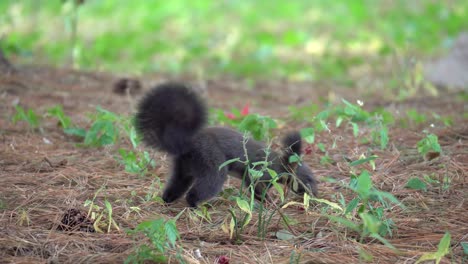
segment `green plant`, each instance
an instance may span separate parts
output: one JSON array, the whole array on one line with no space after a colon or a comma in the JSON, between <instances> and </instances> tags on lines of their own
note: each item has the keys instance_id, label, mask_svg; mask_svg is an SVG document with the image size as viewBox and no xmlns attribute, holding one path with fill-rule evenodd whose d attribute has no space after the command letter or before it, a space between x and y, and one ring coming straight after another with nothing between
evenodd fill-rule
<instances>
[{"instance_id":1,"label":"green plant","mask_svg":"<svg viewBox=\"0 0 468 264\"><path fill-rule=\"evenodd\" d=\"M348 164L352 167L357 166L361 164L368 163L370 164L373 170L375 170L375 160L379 157L375 155L373 155L366 157L365 155L361 155L361 157L357 160L351 162Z\"/></svg>"},{"instance_id":2,"label":"green plant","mask_svg":"<svg viewBox=\"0 0 468 264\"><path fill-rule=\"evenodd\" d=\"M226 230L228 230L231 239L235 238L235 241L239 241L244 229L249 223L252 218L252 215L255 201L254 200L254 182L248 186L251 196L247 198L243 197L242 187L241 187L240 193L242 195L234 198L236 202L237 206L244 214L238 213L236 212L239 211L234 208L228 208L231 215L231 219L229 224L229 228L223 227ZM259 178L264 174L252 168L249 168L243 178L242 186L243 186L246 181L246 177L252 177L252 182ZM236 158L227 161L220 165L219 168L220 169L232 163L237 162L241 162L245 164L245 166L250 166L248 160L244 161L241 161L240 158ZM245 147L247 136L244 136L243 144L245 153L247 153Z\"/></svg>"},{"instance_id":3,"label":"green plant","mask_svg":"<svg viewBox=\"0 0 468 264\"><path fill-rule=\"evenodd\" d=\"M263 140L268 139L271 135L272 129L276 128L277 124L275 120L267 116L263 116L258 114L249 114L247 106L241 111L235 108L231 110L231 112L227 113L222 110L218 109L212 110L212 122L218 123L222 125L228 125L233 127L237 129L242 132L249 132L255 140Z\"/></svg>"},{"instance_id":4,"label":"green plant","mask_svg":"<svg viewBox=\"0 0 468 264\"><path fill-rule=\"evenodd\" d=\"M134 118L114 117L119 128L125 133L133 148L133 150L127 150L120 147L119 152L120 156L116 158L118 159L120 163L124 165L127 172L141 174L139 175L144 175L148 172L148 167L154 168L156 165L154 160L147 151L141 151L137 148L141 140L141 139L137 133L134 124Z\"/></svg>"},{"instance_id":5,"label":"green plant","mask_svg":"<svg viewBox=\"0 0 468 264\"><path fill-rule=\"evenodd\" d=\"M448 190L450 188L451 184L451 179L447 175L432 173L430 174L424 174L423 179L417 178L419 177L414 177L410 178L405 186L406 188L410 188L410 189L427 191L430 187L431 188L437 187L444 191Z\"/></svg>"},{"instance_id":6,"label":"green plant","mask_svg":"<svg viewBox=\"0 0 468 264\"><path fill-rule=\"evenodd\" d=\"M361 243L365 237L375 238L390 248L395 249L384 237L392 234L392 229L394 226L393 220L385 218L385 210L390 209L390 203L404 207L392 194L377 190L373 185L369 172L364 171L359 175L352 175L351 181L349 186L345 186L354 192L357 196L352 199L349 203L346 203L342 195L340 200L341 206L334 204L333 208L337 209L338 215L332 214L325 214L329 219L359 233Z\"/></svg>"},{"instance_id":7,"label":"green plant","mask_svg":"<svg viewBox=\"0 0 468 264\"><path fill-rule=\"evenodd\" d=\"M352 130L354 137L359 137L361 133L360 124L364 125L370 128L370 138L372 142L379 145L381 149L385 149L389 143L388 126L394 122L394 119L391 113L382 109L377 109L371 112L366 111L359 105L353 104L343 99L343 105L328 106L322 111L313 116L303 112L299 113L293 112L298 110L293 108L292 114L301 116L313 125L312 127L308 127L301 130L301 135L303 136L307 143L313 143L315 139L315 133L323 131L331 131L329 127L330 119L335 117L335 127L339 127L346 123Z\"/></svg>"},{"instance_id":8,"label":"green plant","mask_svg":"<svg viewBox=\"0 0 468 264\"><path fill-rule=\"evenodd\" d=\"M229 208L229 213L230 211L231 217L229 228L230 237L232 240L234 236L235 241L239 241L242 233L244 229L250 222L252 218L253 204L250 199L250 202L245 199L240 197L235 197L236 203L239 209L245 213L243 214L238 214L233 208Z\"/></svg>"},{"instance_id":9,"label":"green plant","mask_svg":"<svg viewBox=\"0 0 468 264\"><path fill-rule=\"evenodd\" d=\"M148 166L154 168L156 165L154 160L147 151L140 152L136 151L128 150L121 148L119 150L120 155L117 159L125 166L125 170L130 173L134 173L142 175L146 174L148 170Z\"/></svg>"},{"instance_id":10,"label":"green plant","mask_svg":"<svg viewBox=\"0 0 468 264\"><path fill-rule=\"evenodd\" d=\"M427 119L426 115L422 114L421 114L415 109L408 109L406 113L409 119L413 122L418 125L421 124L425 123L427 120Z\"/></svg>"},{"instance_id":11,"label":"green plant","mask_svg":"<svg viewBox=\"0 0 468 264\"><path fill-rule=\"evenodd\" d=\"M181 239L174 220L157 219L155 220L144 221L137 225L135 229L128 232L130 234L144 234L150 241L150 245L141 245L136 248L135 252L126 259L125 263L146 263L146 261L151 261L159 263L167 262L168 251L175 249L177 240ZM178 260L183 263L183 259L179 257Z\"/></svg>"},{"instance_id":12,"label":"green plant","mask_svg":"<svg viewBox=\"0 0 468 264\"><path fill-rule=\"evenodd\" d=\"M344 119L352 126L353 134L356 138L359 134L359 128L358 123L363 122L370 127L372 131L371 136L374 143L379 143L381 149L385 149L387 145L389 140L388 131L387 125L393 123L393 119L392 115L388 112L382 109L378 109L373 112L368 112L362 109L361 106L352 104L344 99L342 100L345 105L343 108L339 107L335 111L336 116L337 114L336 125L338 128Z\"/></svg>"},{"instance_id":13,"label":"green plant","mask_svg":"<svg viewBox=\"0 0 468 264\"><path fill-rule=\"evenodd\" d=\"M87 133L88 132L84 129L74 126L71 121L71 118L65 114L61 105L56 105L47 109L47 114L45 114L49 117L55 117L58 121L58 125L62 128L64 133L70 135L79 136L77 137L85 138Z\"/></svg>"},{"instance_id":14,"label":"green plant","mask_svg":"<svg viewBox=\"0 0 468 264\"><path fill-rule=\"evenodd\" d=\"M97 146L97 147L106 145L113 144L118 140L119 131L115 123L119 121L120 117L116 115L116 114L98 107L96 114L92 116L93 122L90 128L86 133L84 140L84 145L89 146Z\"/></svg>"},{"instance_id":15,"label":"green plant","mask_svg":"<svg viewBox=\"0 0 468 264\"><path fill-rule=\"evenodd\" d=\"M310 128L304 128L300 130L301 137L308 143L311 144L313 144L315 140L315 131L314 129L309 127Z\"/></svg>"},{"instance_id":16,"label":"green plant","mask_svg":"<svg viewBox=\"0 0 468 264\"><path fill-rule=\"evenodd\" d=\"M65 133L83 138L83 145L88 146L94 147L98 147L106 145L115 144L119 138L119 125L125 122L125 118L118 115L110 111L97 107L96 112L90 115L90 118L92 121L91 127L87 130L82 128L74 127L69 127L64 130Z\"/></svg>"},{"instance_id":17,"label":"green plant","mask_svg":"<svg viewBox=\"0 0 468 264\"><path fill-rule=\"evenodd\" d=\"M99 206L95 202L97 196L101 191L105 189L105 186L102 186L94 195L93 200L86 200L84 204L85 207L89 207L88 214L93 221L94 219L93 227L97 232L104 233L101 227L107 226L107 232L108 234L111 230L112 225L116 230L121 231L118 225L113 218L113 208L110 202L106 199L104 202L104 208Z\"/></svg>"},{"instance_id":18,"label":"green plant","mask_svg":"<svg viewBox=\"0 0 468 264\"><path fill-rule=\"evenodd\" d=\"M463 252L465 256L465 259L467 255L468 257L468 242L462 242L460 243L463 250Z\"/></svg>"},{"instance_id":19,"label":"green plant","mask_svg":"<svg viewBox=\"0 0 468 264\"><path fill-rule=\"evenodd\" d=\"M435 186L440 187L443 191L448 190L452 182L451 178L447 175L446 174L442 175L438 175L434 173L430 174L431 175L425 174L424 176L424 180L429 183L433 186Z\"/></svg>"},{"instance_id":20,"label":"green plant","mask_svg":"<svg viewBox=\"0 0 468 264\"><path fill-rule=\"evenodd\" d=\"M416 264L420 263L424 261L433 260L437 264L439 264L443 257L448 254L450 250L450 246L451 236L449 232L446 232L439 242L438 248L436 252L428 253L423 254L416 262Z\"/></svg>"},{"instance_id":21,"label":"green plant","mask_svg":"<svg viewBox=\"0 0 468 264\"><path fill-rule=\"evenodd\" d=\"M305 193L303 197L303 202L301 203L293 201L289 202L282 206L282 208L286 208L292 205L300 206L304 209L307 213L310 207L310 204L312 201L317 202L323 204L332 209L335 210L343 212L343 208L339 205L338 204L325 199L323 199L312 197Z\"/></svg>"},{"instance_id":22,"label":"green plant","mask_svg":"<svg viewBox=\"0 0 468 264\"><path fill-rule=\"evenodd\" d=\"M133 148L137 147L141 140L137 134L134 125L133 118L122 116L97 106L96 111L88 116L92 123L88 130L82 128L72 127L65 129L65 133L80 137L84 139L83 145L87 146L100 146L114 144L119 140L119 136L122 131L131 144Z\"/></svg>"},{"instance_id":23,"label":"green plant","mask_svg":"<svg viewBox=\"0 0 468 264\"><path fill-rule=\"evenodd\" d=\"M192 213L201 219L202 219L210 223L212 222L212 220L210 212L208 209L209 208L205 205L203 205L189 213ZM195 217L191 217L192 219Z\"/></svg>"},{"instance_id":24,"label":"green plant","mask_svg":"<svg viewBox=\"0 0 468 264\"><path fill-rule=\"evenodd\" d=\"M280 213L282 219L287 226L289 226L287 217L279 211L282 209L280 207L276 207L272 210L267 209L264 204L266 196L266 190L262 194L261 201L257 204L255 203L254 192L254 183L249 186L251 196L246 197L242 196L235 197L237 208L228 208L231 215L231 219L229 225L229 229L230 238L234 238L236 242L240 242L240 236L244 231L245 227L250 223L254 213L257 213L258 217L257 230L257 237L261 239L265 239L269 225L276 212ZM284 202L284 193L282 188L276 182L277 178L273 178L270 182L278 192L279 191L281 202ZM270 170L269 170L273 175L277 175ZM238 208L242 212L240 214Z\"/></svg>"},{"instance_id":25,"label":"green plant","mask_svg":"<svg viewBox=\"0 0 468 264\"><path fill-rule=\"evenodd\" d=\"M133 173L137 173L142 175L146 174L148 170L148 166L155 167L155 162L146 151L138 151L137 147L140 141L133 124L133 119L118 115L110 111L97 107L96 112L90 115L92 122L91 126L88 130L73 126L70 117L66 116L60 104L48 109L47 114L49 116L57 118L60 125L66 134L77 136L83 138L83 144L86 146L95 146L97 147L116 143L119 138L120 131L124 132L131 144L134 150L128 150L121 147L118 152L119 154L116 158L120 163L124 165L127 172Z\"/></svg>"},{"instance_id":26,"label":"green plant","mask_svg":"<svg viewBox=\"0 0 468 264\"><path fill-rule=\"evenodd\" d=\"M61 105L57 105L53 107L47 109L47 115L53 117L57 118L58 122L59 125L65 130L71 127L72 126L71 119L70 117L65 114Z\"/></svg>"},{"instance_id":27,"label":"green plant","mask_svg":"<svg viewBox=\"0 0 468 264\"><path fill-rule=\"evenodd\" d=\"M454 121L452 117L450 116L442 116L436 113L432 113L432 115L436 120L440 121L445 125L443 126L449 127L453 125L454 123Z\"/></svg>"},{"instance_id":28,"label":"green plant","mask_svg":"<svg viewBox=\"0 0 468 264\"><path fill-rule=\"evenodd\" d=\"M441 148L438 142L438 138L436 135L432 134L427 134L425 138L421 139L417 144L417 148L419 153L424 157L426 157L429 155L440 155L441 151Z\"/></svg>"},{"instance_id":29,"label":"green plant","mask_svg":"<svg viewBox=\"0 0 468 264\"><path fill-rule=\"evenodd\" d=\"M251 221L255 206L256 185L258 184L263 185L261 194L256 193L260 196L260 202L258 206L258 229L257 236L263 239L265 238L267 228L274 214L279 210L279 206L274 210L267 210L264 206L264 202L267 201L267 191L271 185L280 194L281 203L283 203L285 198L283 189L277 182L281 177L285 177L285 175L279 175L273 170L268 167L271 165L269 158L271 151L270 145L263 150L265 153L265 159L257 162L243 161L239 158L229 160L220 165L219 168L220 169L234 162L242 162L247 168L243 177L243 183L240 192L240 196L234 197L238 208L230 208L231 219L229 224L229 228L223 227L230 234L231 240L234 236L235 241L239 241L244 229ZM248 178L251 184L247 186L250 196L245 196L243 192L243 187L247 181ZM248 138L245 134L243 142L245 157L248 158L246 146ZM262 176L266 173L272 178L268 180L261 180ZM294 160L291 162L299 162L300 157L290 156ZM285 222L286 222L284 215L282 215Z\"/></svg>"},{"instance_id":30,"label":"green plant","mask_svg":"<svg viewBox=\"0 0 468 264\"><path fill-rule=\"evenodd\" d=\"M30 127L30 128L34 129L38 128L40 123L40 119L39 117L34 110L30 108L26 111L25 109L18 105L15 106L16 112L12 118L13 123L17 123L19 121L23 121L27 123Z\"/></svg>"},{"instance_id":31,"label":"green plant","mask_svg":"<svg viewBox=\"0 0 468 264\"><path fill-rule=\"evenodd\" d=\"M416 177L413 177L409 179L405 186L407 188L415 190L420 190L427 191L427 184L423 181L420 179Z\"/></svg>"},{"instance_id":32,"label":"green plant","mask_svg":"<svg viewBox=\"0 0 468 264\"><path fill-rule=\"evenodd\" d=\"M245 132L247 131L251 133L253 138L257 140L263 140L267 139L271 137L271 130L277 127L275 120L269 117L256 114L248 114L242 121L239 125L238 128L240 131Z\"/></svg>"}]
</instances>

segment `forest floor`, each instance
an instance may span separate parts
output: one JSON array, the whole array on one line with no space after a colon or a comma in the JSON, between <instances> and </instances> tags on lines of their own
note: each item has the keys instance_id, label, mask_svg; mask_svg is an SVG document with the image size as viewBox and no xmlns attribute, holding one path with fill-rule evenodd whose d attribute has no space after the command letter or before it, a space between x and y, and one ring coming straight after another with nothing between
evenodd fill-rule
<instances>
[{"instance_id":1,"label":"forest floor","mask_svg":"<svg viewBox=\"0 0 468 264\"><path fill-rule=\"evenodd\" d=\"M385 238L398 250L393 249L368 236L361 240L358 233L330 220L322 203L313 202L307 211L298 206L290 206L275 214L266 229L266 236L263 240L257 236L259 216L256 212L236 242L224 227L229 226L230 209L237 204L222 195L205 206L207 212L187 210L184 198L169 207L161 203L159 178L164 184L169 165L167 155L147 149L154 157L156 167L143 176L126 172L123 165L116 160L118 149L131 146L128 140L104 147L77 147L77 138L64 134L53 118L42 118L39 128L31 129L26 122L12 123L16 105L33 109L40 117L52 106L61 105L74 124L84 127L91 126L86 114L95 111L97 106L121 115L131 115L141 94L124 96L113 93L113 85L119 77L108 73L84 72L59 68L32 66L20 66L15 74L0 74L0 263L122 263L134 250L137 245L149 242L144 236L129 235L126 231L135 228L141 221L161 218L170 219L181 213L176 222L180 235L177 247L169 252L170 262L177 263L176 252L189 263L361 263L413 263L425 253L437 251L438 244L446 232L451 233L450 250L442 259L441 263L459 263L468 262L463 242L468 242L468 125L466 121L467 101L466 93L442 91L436 96L421 94L401 100L387 100L382 96L350 89L317 84L262 81L253 84L232 78L208 80L183 79L202 88L210 106L226 110L243 107L247 101L251 103L250 111L284 121L273 134L280 134L293 129L307 127L307 122L291 119L288 105L303 106L312 103L319 104L323 98L340 102L342 97L351 102L364 101L364 109L383 108L397 117L411 109L429 117L425 123L410 122L407 126L394 125L389 128L389 144L383 151L356 140L350 126L343 126L315 134L315 140L304 160L313 169L320 182L320 198L338 202L341 194L347 204L353 196L341 183L349 183L351 171L369 170L375 188L393 194L405 207L393 206L385 212L385 217L395 222L390 235ZM105 201L112 205L112 218L119 229L113 225L101 227L104 232L90 232L86 229L64 230L61 226L64 216L74 211L85 215L90 209L87 199L100 207L91 207L95 216L103 212L102 219L109 219ZM424 128L438 136L442 151L436 158L424 158L417 151L417 142L425 137ZM350 167L349 160L358 160L362 153L378 155L374 168L367 163L355 168ZM140 77L144 92L152 84L167 80L165 76L149 75ZM426 191L405 188L410 178L422 178L427 184ZM431 117L433 113L452 118L452 126L446 126ZM331 162L324 162L318 142L326 146ZM286 229L295 235L281 239L277 232ZM302 198L289 194L286 201L302 202ZM230 179L225 186L239 186L238 180ZM283 215L291 221L285 226Z\"/></svg>"}]
</instances>

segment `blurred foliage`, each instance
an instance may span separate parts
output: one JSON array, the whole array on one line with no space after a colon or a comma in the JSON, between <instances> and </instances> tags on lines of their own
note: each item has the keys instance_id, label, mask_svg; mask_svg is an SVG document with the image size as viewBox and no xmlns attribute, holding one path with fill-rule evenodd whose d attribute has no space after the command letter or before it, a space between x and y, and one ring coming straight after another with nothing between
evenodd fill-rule
<instances>
[{"instance_id":1,"label":"blurred foliage","mask_svg":"<svg viewBox=\"0 0 468 264\"><path fill-rule=\"evenodd\" d=\"M402 0L367 0L335 1L323 0L269 1L199 0L189 1L179 0L167 1L145 0L88 0L78 6L74 0L1 0L0 5L0 33L3 48L10 54L14 54L22 59L63 65L72 62L75 67L89 69L98 69L136 73L144 72L183 73L202 75L230 74L235 76L264 77L276 76L296 80L315 80L325 78L341 80L348 75L351 68L365 65L369 69L381 64L383 59L393 54L404 55L410 57L427 56L448 48L459 31L468 28L468 1L462 0L433 1L429 0L406 1Z\"/></svg>"}]
</instances>

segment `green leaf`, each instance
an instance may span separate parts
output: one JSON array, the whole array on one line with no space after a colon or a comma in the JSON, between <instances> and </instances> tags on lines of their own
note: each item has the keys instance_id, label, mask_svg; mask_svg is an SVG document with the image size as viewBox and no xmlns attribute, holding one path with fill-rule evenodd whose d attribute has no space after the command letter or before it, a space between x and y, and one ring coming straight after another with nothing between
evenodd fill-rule
<instances>
[{"instance_id":1,"label":"green leaf","mask_svg":"<svg viewBox=\"0 0 468 264\"><path fill-rule=\"evenodd\" d=\"M252 166L254 167L265 166L265 167L269 165L269 162L268 161L262 160L263 161L252 162Z\"/></svg>"},{"instance_id":2,"label":"green leaf","mask_svg":"<svg viewBox=\"0 0 468 264\"><path fill-rule=\"evenodd\" d=\"M272 184L274 188L275 188L278 193L279 193L281 202L284 202L284 191L281 185L277 183L277 181L276 180L272 180Z\"/></svg>"},{"instance_id":3,"label":"green leaf","mask_svg":"<svg viewBox=\"0 0 468 264\"><path fill-rule=\"evenodd\" d=\"M165 224L165 232L168 240L171 246L174 247L177 239L179 238L179 233L176 226L175 221L171 220L168 220Z\"/></svg>"},{"instance_id":4,"label":"green leaf","mask_svg":"<svg viewBox=\"0 0 468 264\"><path fill-rule=\"evenodd\" d=\"M433 260L438 264L445 255L449 253L449 249L451 237L449 232L446 232L439 243L437 252L426 253L421 256L416 262L416 264L429 260Z\"/></svg>"},{"instance_id":5,"label":"green leaf","mask_svg":"<svg viewBox=\"0 0 468 264\"><path fill-rule=\"evenodd\" d=\"M110 231L112 223L112 215L113 211L111 203L107 200L105 200L105 204L108 214L108 227L107 232L110 233Z\"/></svg>"},{"instance_id":6,"label":"green leaf","mask_svg":"<svg viewBox=\"0 0 468 264\"><path fill-rule=\"evenodd\" d=\"M328 119L328 118L330 115L330 110L325 110L317 114L316 118L320 120L324 120Z\"/></svg>"},{"instance_id":7,"label":"green leaf","mask_svg":"<svg viewBox=\"0 0 468 264\"><path fill-rule=\"evenodd\" d=\"M86 130L82 128L66 128L65 130L64 128L64 133L69 135L76 136L84 138L86 135Z\"/></svg>"},{"instance_id":8,"label":"green leaf","mask_svg":"<svg viewBox=\"0 0 468 264\"><path fill-rule=\"evenodd\" d=\"M427 186L425 182L416 177L413 177L409 179L405 186L407 188L415 190L422 190L426 191L427 190Z\"/></svg>"},{"instance_id":9,"label":"green leaf","mask_svg":"<svg viewBox=\"0 0 468 264\"><path fill-rule=\"evenodd\" d=\"M29 109L27 113L27 120L31 127L35 128L39 126L39 118L36 114L32 109Z\"/></svg>"},{"instance_id":10,"label":"green leaf","mask_svg":"<svg viewBox=\"0 0 468 264\"><path fill-rule=\"evenodd\" d=\"M248 202L244 200L239 197L236 197L236 202L239 208L243 211L249 214L252 214L251 209Z\"/></svg>"},{"instance_id":11,"label":"green leaf","mask_svg":"<svg viewBox=\"0 0 468 264\"><path fill-rule=\"evenodd\" d=\"M300 133L301 135L307 143L311 144L314 143L315 136L315 132L313 128L304 128L300 130Z\"/></svg>"},{"instance_id":12,"label":"green leaf","mask_svg":"<svg viewBox=\"0 0 468 264\"><path fill-rule=\"evenodd\" d=\"M27 120L27 118L26 114L24 110L21 106L17 105L15 107L16 112L14 116L12 117L12 121L15 125L16 123L17 122L23 120Z\"/></svg>"},{"instance_id":13,"label":"green leaf","mask_svg":"<svg viewBox=\"0 0 468 264\"><path fill-rule=\"evenodd\" d=\"M369 172L365 171L363 171L357 179L356 191L363 197L368 197L370 191L372 187L372 183Z\"/></svg>"},{"instance_id":14,"label":"green leaf","mask_svg":"<svg viewBox=\"0 0 468 264\"><path fill-rule=\"evenodd\" d=\"M360 217L363 221L364 227L372 234L378 234L378 232L380 225L381 224L379 220L369 213L360 213L359 215Z\"/></svg>"},{"instance_id":15,"label":"green leaf","mask_svg":"<svg viewBox=\"0 0 468 264\"><path fill-rule=\"evenodd\" d=\"M289 156L289 160L287 161L291 164L292 163L299 163L301 161L301 157L295 153L293 155Z\"/></svg>"},{"instance_id":16,"label":"green leaf","mask_svg":"<svg viewBox=\"0 0 468 264\"><path fill-rule=\"evenodd\" d=\"M382 150L384 150L388 144L389 139L388 134L388 128L384 126L380 128L380 146Z\"/></svg>"},{"instance_id":17,"label":"green leaf","mask_svg":"<svg viewBox=\"0 0 468 264\"><path fill-rule=\"evenodd\" d=\"M321 152L322 151L324 153L326 153L325 145L322 143L318 143L317 146Z\"/></svg>"},{"instance_id":18,"label":"green leaf","mask_svg":"<svg viewBox=\"0 0 468 264\"><path fill-rule=\"evenodd\" d=\"M232 216L230 222L229 227L230 239L232 239L234 232L234 228L236 227L236 223L237 221L235 215L233 211L230 211Z\"/></svg>"},{"instance_id":19,"label":"green leaf","mask_svg":"<svg viewBox=\"0 0 468 264\"><path fill-rule=\"evenodd\" d=\"M343 120L343 117L339 116L340 117L337 117L335 125L337 128L340 127L341 124Z\"/></svg>"},{"instance_id":20,"label":"green leaf","mask_svg":"<svg viewBox=\"0 0 468 264\"><path fill-rule=\"evenodd\" d=\"M371 156L363 159L361 159L357 160L350 163L350 166L356 166L370 161L374 160L378 158L378 156L374 155Z\"/></svg>"},{"instance_id":21,"label":"green leaf","mask_svg":"<svg viewBox=\"0 0 468 264\"><path fill-rule=\"evenodd\" d=\"M220 170L225 167L232 163L240 161L240 158L234 158L236 159L231 159L224 162L219 166L219 170Z\"/></svg>"},{"instance_id":22,"label":"green leaf","mask_svg":"<svg viewBox=\"0 0 468 264\"><path fill-rule=\"evenodd\" d=\"M451 238L451 236L449 232L446 232L440 242L438 246L437 254L441 258L447 254L449 253Z\"/></svg>"},{"instance_id":23,"label":"green leaf","mask_svg":"<svg viewBox=\"0 0 468 264\"><path fill-rule=\"evenodd\" d=\"M108 200L105 200L105 204L106 208L110 215L112 215L112 206Z\"/></svg>"},{"instance_id":24,"label":"green leaf","mask_svg":"<svg viewBox=\"0 0 468 264\"><path fill-rule=\"evenodd\" d=\"M346 100L344 99L342 99L342 101L346 106L344 110L345 114L349 116L352 116L356 114L358 107L352 104Z\"/></svg>"},{"instance_id":25,"label":"green leaf","mask_svg":"<svg viewBox=\"0 0 468 264\"><path fill-rule=\"evenodd\" d=\"M247 131L251 133L253 138L257 140L262 140L268 137L271 129L277 127L276 122L272 118L263 116L256 114L250 114L245 116L238 126L239 131L247 132Z\"/></svg>"},{"instance_id":26,"label":"green leaf","mask_svg":"<svg viewBox=\"0 0 468 264\"><path fill-rule=\"evenodd\" d=\"M276 179L278 175L277 172L269 168L267 168L267 170L270 175L272 179Z\"/></svg>"},{"instance_id":27,"label":"green leaf","mask_svg":"<svg viewBox=\"0 0 468 264\"><path fill-rule=\"evenodd\" d=\"M318 124L319 131L328 130L329 132L329 130L328 126L324 120L319 120L319 126Z\"/></svg>"},{"instance_id":28,"label":"green leaf","mask_svg":"<svg viewBox=\"0 0 468 264\"><path fill-rule=\"evenodd\" d=\"M347 206L345 211L345 215L349 214L350 213L356 208L360 201L361 200L357 197L355 198L349 202Z\"/></svg>"},{"instance_id":29,"label":"green leaf","mask_svg":"<svg viewBox=\"0 0 468 264\"><path fill-rule=\"evenodd\" d=\"M12 119L13 123L15 123L19 121L25 121L31 128L35 128L39 127L39 118L36 114L32 109L28 109L28 111L25 111L21 106L17 105L16 104L15 108L17 112L16 113L13 117Z\"/></svg>"},{"instance_id":30,"label":"green leaf","mask_svg":"<svg viewBox=\"0 0 468 264\"><path fill-rule=\"evenodd\" d=\"M53 107L52 107L47 110L47 113L51 116L56 117L59 121L62 128L65 129L69 128L71 125L71 121L70 117L66 116L65 113L64 113L61 105L57 105Z\"/></svg>"},{"instance_id":31,"label":"green leaf","mask_svg":"<svg viewBox=\"0 0 468 264\"><path fill-rule=\"evenodd\" d=\"M438 138L436 135L432 134L428 134L428 135L417 143L418 152L422 155L425 156L428 152L432 152L441 153L441 148L438 142Z\"/></svg>"},{"instance_id":32,"label":"green leaf","mask_svg":"<svg viewBox=\"0 0 468 264\"><path fill-rule=\"evenodd\" d=\"M345 218L335 216L331 215L326 216L332 221L336 222L345 226L355 231L359 232L360 230L359 225Z\"/></svg>"},{"instance_id":33,"label":"green leaf","mask_svg":"<svg viewBox=\"0 0 468 264\"><path fill-rule=\"evenodd\" d=\"M326 204L335 209L337 209L337 210L342 212L343 210L343 208L339 205L338 204L325 199L316 198L312 197L309 197L310 200L325 204Z\"/></svg>"},{"instance_id":34,"label":"green leaf","mask_svg":"<svg viewBox=\"0 0 468 264\"><path fill-rule=\"evenodd\" d=\"M262 170L258 170L250 168L248 170L249 174L254 180L262 177L263 176L263 172Z\"/></svg>"},{"instance_id":35,"label":"green leaf","mask_svg":"<svg viewBox=\"0 0 468 264\"><path fill-rule=\"evenodd\" d=\"M395 119L392 113L388 111L387 112L384 108L380 108L375 111L375 113L380 115L383 125L388 125L394 123Z\"/></svg>"},{"instance_id":36,"label":"green leaf","mask_svg":"<svg viewBox=\"0 0 468 264\"><path fill-rule=\"evenodd\" d=\"M468 255L468 242L462 242L460 243L463 249L464 255Z\"/></svg>"},{"instance_id":37,"label":"green leaf","mask_svg":"<svg viewBox=\"0 0 468 264\"><path fill-rule=\"evenodd\" d=\"M359 135L359 127L357 123L351 122L350 122L353 128L353 136L356 137Z\"/></svg>"},{"instance_id":38,"label":"green leaf","mask_svg":"<svg viewBox=\"0 0 468 264\"><path fill-rule=\"evenodd\" d=\"M135 148L138 146L140 140L136 131L135 127L133 125L130 129L129 134L129 138L131 143L134 149Z\"/></svg>"},{"instance_id":39,"label":"green leaf","mask_svg":"<svg viewBox=\"0 0 468 264\"><path fill-rule=\"evenodd\" d=\"M401 208L405 208L405 207L393 194L386 192L377 190L373 190L369 193L372 195L374 195L380 198L384 198L393 203L401 207Z\"/></svg>"},{"instance_id":40,"label":"green leaf","mask_svg":"<svg viewBox=\"0 0 468 264\"><path fill-rule=\"evenodd\" d=\"M330 157L327 155L323 156L322 156L320 160L320 164L333 164L334 160Z\"/></svg>"},{"instance_id":41,"label":"green leaf","mask_svg":"<svg viewBox=\"0 0 468 264\"><path fill-rule=\"evenodd\" d=\"M375 238L381 242L386 246L389 248L394 249L392 250L397 250L390 242L379 234L377 233L373 233L369 235L371 236L369 237Z\"/></svg>"},{"instance_id":42,"label":"green leaf","mask_svg":"<svg viewBox=\"0 0 468 264\"><path fill-rule=\"evenodd\" d=\"M312 197L306 192L303 195L303 204L305 209L308 210L308 209L310 205L310 201Z\"/></svg>"},{"instance_id":43,"label":"green leaf","mask_svg":"<svg viewBox=\"0 0 468 264\"><path fill-rule=\"evenodd\" d=\"M361 259L367 262L371 262L373 259L374 258L373 255L362 248L359 248L359 255Z\"/></svg>"},{"instance_id":44,"label":"green leaf","mask_svg":"<svg viewBox=\"0 0 468 264\"><path fill-rule=\"evenodd\" d=\"M249 224L252 218L252 214L246 214L243 220L242 228L243 228Z\"/></svg>"},{"instance_id":45,"label":"green leaf","mask_svg":"<svg viewBox=\"0 0 468 264\"><path fill-rule=\"evenodd\" d=\"M280 240L290 240L295 238L295 236L288 231L286 230L280 230L276 232L276 237Z\"/></svg>"},{"instance_id":46,"label":"green leaf","mask_svg":"<svg viewBox=\"0 0 468 264\"><path fill-rule=\"evenodd\" d=\"M104 120L99 120L93 123L93 124L86 134L84 142L85 145L94 146L100 146L112 144L114 143L117 137L117 131L114 126L112 121L103 119Z\"/></svg>"}]
</instances>

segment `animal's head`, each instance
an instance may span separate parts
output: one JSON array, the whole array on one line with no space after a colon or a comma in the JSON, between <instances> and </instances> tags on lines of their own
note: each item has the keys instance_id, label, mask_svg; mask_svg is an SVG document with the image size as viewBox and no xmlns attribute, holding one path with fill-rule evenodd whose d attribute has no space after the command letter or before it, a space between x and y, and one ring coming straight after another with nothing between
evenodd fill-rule
<instances>
[{"instance_id":1,"label":"animal's head","mask_svg":"<svg viewBox=\"0 0 468 264\"><path fill-rule=\"evenodd\" d=\"M298 165L295 171L295 175L289 175L288 180L290 187L294 192L298 194L302 194L307 193L316 197L318 196L318 183L313 174L310 168L306 164Z\"/></svg>"}]
</instances>

